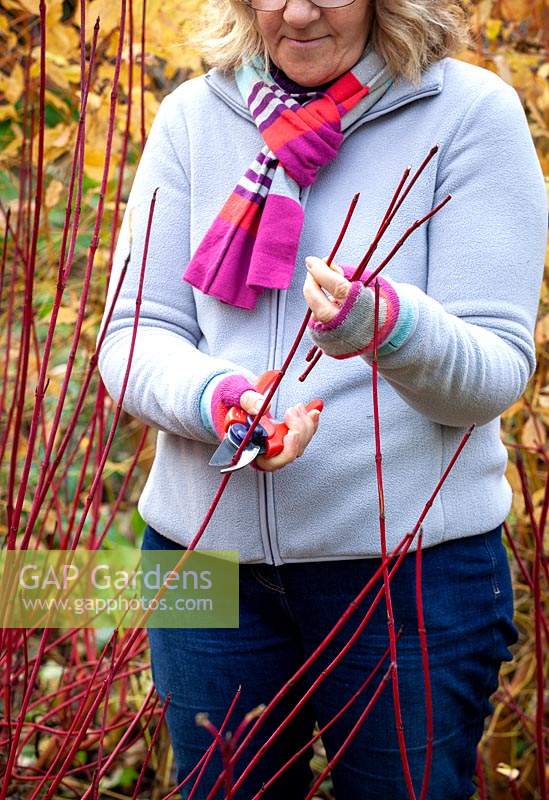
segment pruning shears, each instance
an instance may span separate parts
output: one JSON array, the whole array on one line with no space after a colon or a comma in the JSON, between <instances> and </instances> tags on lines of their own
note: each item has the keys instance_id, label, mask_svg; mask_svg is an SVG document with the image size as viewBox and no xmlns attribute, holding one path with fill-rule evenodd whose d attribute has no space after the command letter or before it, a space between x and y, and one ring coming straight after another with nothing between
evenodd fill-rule
<instances>
[{"instance_id":1,"label":"pruning shears","mask_svg":"<svg viewBox=\"0 0 549 800\"><path fill-rule=\"evenodd\" d=\"M283 440L288 430L288 426L283 422L274 420L269 411L265 412L260 419L246 447L242 452L239 459L235 464L231 465L232 460L252 424L254 417L239 406L230 407L225 417L224 424L225 436L209 461L209 465L221 467L220 473L238 470L249 464L259 455L263 455L267 459L274 457L283 450ZM259 378L256 385L256 390L264 395L279 374L279 370L270 370L263 373ZM322 399L314 399L304 406L307 411L315 409L322 411L324 404Z\"/></svg>"}]
</instances>

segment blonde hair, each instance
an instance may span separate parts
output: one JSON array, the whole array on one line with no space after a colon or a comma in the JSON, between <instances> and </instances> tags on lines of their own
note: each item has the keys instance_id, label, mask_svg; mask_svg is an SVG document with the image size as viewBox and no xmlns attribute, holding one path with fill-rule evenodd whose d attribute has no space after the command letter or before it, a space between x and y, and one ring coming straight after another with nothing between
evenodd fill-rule
<instances>
[{"instance_id":1,"label":"blonde hair","mask_svg":"<svg viewBox=\"0 0 549 800\"><path fill-rule=\"evenodd\" d=\"M465 0L370 0L373 4L369 39L378 53L383 57L395 75L401 75L417 86L420 82L423 70L436 61L472 46L473 42L464 5ZM269 69L270 62L266 44L255 25L255 12L241 0L206 0L203 10L188 37L189 43L200 52L207 65L227 71L238 67L244 58L260 56Z\"/></svg>"}]
</instances>

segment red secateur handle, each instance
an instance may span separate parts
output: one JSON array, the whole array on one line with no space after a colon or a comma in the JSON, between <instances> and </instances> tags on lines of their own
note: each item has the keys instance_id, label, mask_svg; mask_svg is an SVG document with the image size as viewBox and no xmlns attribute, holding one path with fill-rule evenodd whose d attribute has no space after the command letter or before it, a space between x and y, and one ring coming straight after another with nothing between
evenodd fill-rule
<instances>
[{"instance_id":1,"label":"red secateur handle","mask_svg":"<svg viewBox=\"0 0 549 800\"><path fill-rule=\"evenodd\" d=\"M260 424L267 430L268 438L266 444L266 450L262 455L267 459L275 456L283 450L283 439L288 431L288 427L284 422L273 420L272 416L268 410L260 419ZM246 424L248 413L239 406L232 406L226 414L224 425L225 432L235 422ZM259 378L256 385L256 390L260 393L265 394L279 373L279 370L270 370L263 373ZM305 405L307 411L316 409L322 412L324 405L323 399L314 399Z\"/></svg>"}]
</instances>

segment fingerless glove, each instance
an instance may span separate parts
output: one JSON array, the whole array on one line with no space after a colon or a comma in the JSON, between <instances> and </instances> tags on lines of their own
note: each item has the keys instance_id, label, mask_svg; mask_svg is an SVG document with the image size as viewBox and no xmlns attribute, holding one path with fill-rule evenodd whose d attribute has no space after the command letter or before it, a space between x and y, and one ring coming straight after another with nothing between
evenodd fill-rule
<instances>
[{"instance_id":1,"label":"fingerless glove","mask_svg":"<svg viewBox=\"0 0 549 800\"><path fill-rule=\"evenodd\" d=\"M200 400L200 410L203 423L207 429L216 434L220 441L225 436L224 421L228 410L235 405L239 405L241 395L248 390L256 391L256 387L242 374L230 372L214 375L203 389Z\"/></svg>"},{"instance_id":2,"label":"fingerless glove","mask_svg":"<svg viewBox=\"0 0 549 800\"><path fill-rule=\"evenodd\" d=\"M331 357L341 359L373 352L373 345L375 298L373 283L365 288L364 283L373 272L366 269L360 279L352 282L350 290L337 315L328 323L316 322L311 319L308 324L308 331L315 344ZM378 348L378 355L394 352L402 346L414 330L417 320L417 306L405 293L405 284L401 284L381 275L376 278L380 286L379 299ZM351 265L341 265L346 278L350 280L355 268Z\"/></svg>"},{"instance_id":3,"label":"fingerless glove","mask_svg":"<svg viewBox=\"0 0 549 800\"><path fill-rule=\"evenodd\" d=\"M203 424L222 441L225 435L224 422L227 411L234 405L239 405L241 396L245 391L250 389L256 391L256 387L245 377L238 373L228 373L214 375L203 389L200 400L200 408ZM263 472L254 460L251 465L255 470Z\"/></svg>"}]
</instances>

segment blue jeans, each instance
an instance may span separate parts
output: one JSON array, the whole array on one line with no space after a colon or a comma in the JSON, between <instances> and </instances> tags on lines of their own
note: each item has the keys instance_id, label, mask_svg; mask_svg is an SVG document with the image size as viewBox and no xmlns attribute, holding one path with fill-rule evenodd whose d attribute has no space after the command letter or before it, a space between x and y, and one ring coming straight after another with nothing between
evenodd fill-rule
<instances>
[{"instance_id":1,"label":"blue jeans","mask_svg":"<svg viewBox=\"0 0 549 800\"><path fill-rule=\"evenodd\" d=\"M239 685L243 688L227 729L234 730L246 712L270 699L318 645L381 563L377 558L274 564L241 564L239 568L240 627L233 629L148 629L153 681L162 701L168 691L173 695L166 715L180 782L212 742L211 733L195 724L195 714L204 710L219 727ZM513 621L513 598L510 572L500 526L490 532L445 542L424 550L422 559L424 616L427 635L434 715L434 741L429 800L468 800L475 790L473 780L477 746L483 731L485 717L491 713L490 695L497 689L500 664L513 658L508 648L519 639ZM234 796L249 800L291 755L311 737L315 719L322 728L359 686L389 646L384 599L350 651L316 690L292 723L263 755ZM336 800L408 800L394 723L392 689L389 681L362 727L331 773ZM397 645L399 687L406 744L415 791L419 799L426 749L424 691L415 602L415 556L409 552L390 583L396 631L403 628ZM381 585L379 581L311 668L306 677L272 711L235 766L235 777L350 637ZM264 793L265 800L303 800L313 777L308 764L313 752L307 752ZM321 737L329 758L335 754L389 666L387 659L364 693ZM205 799L221 769L220 754L215 752L194 798ZM184 549L147 525L142 546L146 549ZM181 797L186 799L197 774L183 788Z\"/></svg>"}]
</instances>

